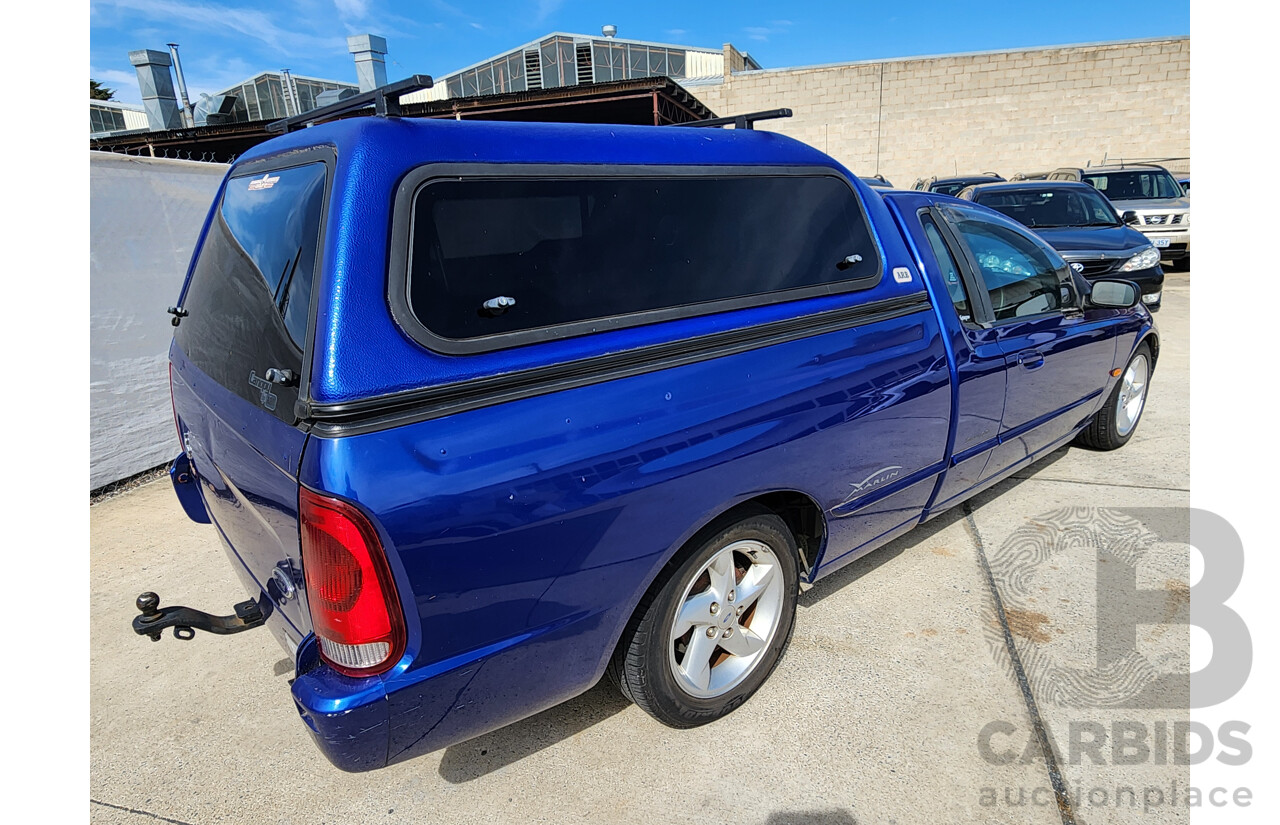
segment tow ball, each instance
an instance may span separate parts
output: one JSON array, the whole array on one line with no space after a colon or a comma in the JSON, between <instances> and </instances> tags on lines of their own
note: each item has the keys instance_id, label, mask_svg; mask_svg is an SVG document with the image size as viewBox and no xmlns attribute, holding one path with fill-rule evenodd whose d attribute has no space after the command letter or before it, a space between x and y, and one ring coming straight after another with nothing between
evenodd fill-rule
<instances>
[{"instance_id":1,"label":"tow ball","mask_svg":"<svg viewBox=\"0 0 1280 825\"><path fill-rule=\"evenodd\" d=\"M152 641L159 641L164 629L173 627L175 638L185 640L193 638L197 629L220 635L234 634L265 624L266 617L257 602L249 600L234 605L234 615L219 616L182 606L159 607L160 601L155 592L145 592L137 597L136 605L141 615L134 618L132 625L136 634L149 636Z\"/></svg>"}]
</instances>

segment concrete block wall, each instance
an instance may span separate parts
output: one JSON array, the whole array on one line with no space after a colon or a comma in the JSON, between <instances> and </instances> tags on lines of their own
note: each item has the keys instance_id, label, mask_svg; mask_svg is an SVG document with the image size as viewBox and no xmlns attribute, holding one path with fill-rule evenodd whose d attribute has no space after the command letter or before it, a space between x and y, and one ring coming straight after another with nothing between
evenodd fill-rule
<instances>
[{"instance_id":1,"label":"concrete block wall","mask_svg":"<svg viewBox=\"0 0 1280 825\"><path fill-rule=\"evenodd\" d=\"M917 178L994 171L1004 176L1118 158L1185 157L1190 156L1190 40L1184 37L773 69L734 73L718 82L692 82L688 89L720 117L787 106L795 111L793 118L759 123L756 127L787 134L827 152L859 175L885 174L896 186L909 187ZM1173 170L1190 172L1188 160L1168 164Z\"/></svg>"}]
</instances>

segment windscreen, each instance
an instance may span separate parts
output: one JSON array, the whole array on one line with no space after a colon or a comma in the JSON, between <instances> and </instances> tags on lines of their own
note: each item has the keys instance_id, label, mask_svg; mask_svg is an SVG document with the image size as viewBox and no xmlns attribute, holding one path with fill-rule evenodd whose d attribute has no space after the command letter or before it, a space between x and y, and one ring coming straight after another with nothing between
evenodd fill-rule
<instances>
[{"instance_id":1,"label":"windscreen","mask_svg":"<svg viewBox=\"0 0 1280 825\"><path fill-rule=\"evenodd\" d=\"M1162 199L1178 198L1183 196L1181 188L1168 172L1159 169L1110 172L1103 174L1085 174L1082 179L1113 201L1120 200Z\"/></svg>"},{"instance_id":2,"label":"windscreen","mask_svg":"<svg viewBox=\"0 0 1280 825\"><path fill-rule=\"evenodd\" d=\"M1100 226L1111 227L1120 225L1110 204L1096 192L1083 189L1045 188L1023 190L978 192L975 202L998 211L1028 227L1035 228Z\"/></svg>"}]
</instances>

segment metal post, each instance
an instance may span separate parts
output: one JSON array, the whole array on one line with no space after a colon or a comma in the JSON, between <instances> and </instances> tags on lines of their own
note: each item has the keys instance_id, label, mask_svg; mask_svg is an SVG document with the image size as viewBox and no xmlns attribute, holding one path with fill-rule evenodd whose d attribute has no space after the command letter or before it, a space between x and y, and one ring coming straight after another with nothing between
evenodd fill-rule
<instances>
[{"instance_id":1,"label":"metal post","mask_svg":"<svg viewBox=\"0 0 1280 825\"><path fill-rule=\"evenodd\" d=\"M167 43L172 58L181 102L184 120L187 127L195 127L194 110L189 100L178 53L178 43Z\"/></svg>"}]
</instances>

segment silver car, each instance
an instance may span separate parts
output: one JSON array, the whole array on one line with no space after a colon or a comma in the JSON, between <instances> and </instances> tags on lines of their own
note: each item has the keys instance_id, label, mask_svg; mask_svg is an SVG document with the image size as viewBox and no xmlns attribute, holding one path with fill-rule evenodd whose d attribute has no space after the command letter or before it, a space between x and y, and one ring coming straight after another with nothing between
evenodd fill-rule
<instances>
[{"instance_id":1,"label":"silver car","mask_svg":"<svg viewBox=\"0 0 1280 825\"><path fill-rule=\"evenodd\" d=\"M1190 257L1190 202L1182 187L1165 168L1154 164L1119 164L1084 168L1061 168L1050 174L1049 180L1081 181L1089 184L1106 195L1125 222L1144 234L1161 253L1161 258L1181 266L1188 266Z\"/></svg>"}]
</instances>

